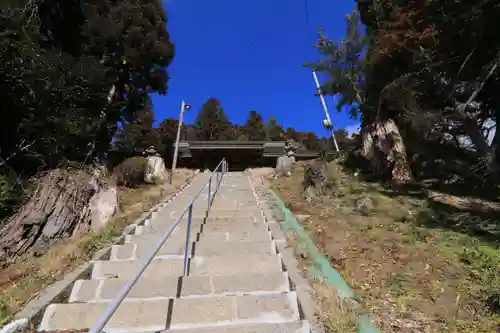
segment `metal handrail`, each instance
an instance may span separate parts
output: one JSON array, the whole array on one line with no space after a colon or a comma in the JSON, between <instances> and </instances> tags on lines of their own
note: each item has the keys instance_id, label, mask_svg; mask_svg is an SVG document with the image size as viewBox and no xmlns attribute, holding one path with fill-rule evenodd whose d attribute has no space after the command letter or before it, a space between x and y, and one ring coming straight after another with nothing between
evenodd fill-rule
<instances>
[{"instance_id":1,"label":"metal handrail","mask_svg":"<svg viewBox=\"0 0 500 333\"><path fill-rule=\"evenodd\" d=\"M190 241L190 233L192 218L192 212L194 203L204 190L206 185L208 184L208 203L206 217L210 211L211 205L213 201L213 197L211 191L213 175L216 175L216 187L214 194L218 191L221 182L224 175L228 170L228 166L226 161L223 158L214 170L207 181L200 190L193 198L184 210L181 215L177 217L174 223L164 235L155 248L143 263L133 278L123 285L118 294L106 310L91 327L88 333L101 333L101 331L116 311L132 288L152 261L166 241L176 228L181 222L187 211L188 215L188 222L186 236L186 240L184 256L184 268L183 275L187 277L188 271L188 265Z\"/></svg>"}]
</instances>

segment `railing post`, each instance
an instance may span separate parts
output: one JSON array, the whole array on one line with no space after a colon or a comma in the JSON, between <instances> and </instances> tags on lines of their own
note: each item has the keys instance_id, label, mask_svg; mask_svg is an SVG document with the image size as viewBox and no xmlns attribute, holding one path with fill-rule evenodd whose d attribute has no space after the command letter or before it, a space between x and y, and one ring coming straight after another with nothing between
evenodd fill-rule
<instances>
[{"instance_id":1,"label":"railing post","mask_svg":"<svg viewBox=\"0 0 500 333\"><path fill-rule=\"evenodd\" d=\"M185 249L184 258L184 268L183 275L186 276L188 275L188 265L189 259L190 243L190 233L192 221L192 214L194 202L189 206L188 215L188 219L186 237Z\"/></svg>"},{"instance_id":2,"label":"railing post","mask_svg":"<svg viewBox=\"0 0 500 333\"><path fill-rule=\"evenodd\" d=\"M209 179L208 188L208 196L207 213L207 217L209 212L210 211L211 203L211 195L212 197L211 188L212 178Z\"/></svg>"}]
</instances>

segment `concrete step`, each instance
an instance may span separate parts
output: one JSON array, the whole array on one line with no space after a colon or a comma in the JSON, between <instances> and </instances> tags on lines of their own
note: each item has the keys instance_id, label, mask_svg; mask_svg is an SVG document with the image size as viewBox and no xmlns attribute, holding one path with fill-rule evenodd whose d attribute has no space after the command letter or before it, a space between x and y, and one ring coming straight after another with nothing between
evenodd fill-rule
<instances>
[{"instance_id":1,"label":"concrete step","mask_svg":"<svg viewBox=\"0 0 500 333\"><path fill-rule=\"evenodd\" d=\"M242 210L229 210L225 209L217 210L212 208L209 214L209 217L218 218L236 218L261 218L262 216L261 211L256 209ZM168 214L160 218L163 220L167 220L169 219L176 220L179 215L180 217L185 210L176 210L178 211L171 210ZM193 218L203 218L206 216L205 211L205 206L203 206L202 209L196 210L193 211ZM187 216L187 213L184 215Z\"/></svg>"},{"instance_id":2,"label":"concrete step","mask_svg":"<svg viewBox=\"0 0 500 333\"><path fill-rule=\"evenodd\" d=\"M207 221L201 229L201 223L198 222L193 225L191 230L194 232L210 233L211 232L227 232L244 231L263 230L268 231L268 225L263 221L253 221L249 220L245 223L237 223L237 219L233 220L221 220ZM169 225L154 225L153 224L146 226L138 226L135 231L135 234L139 235L146 234L163 234L172 227ZM187 223L183 223L178 226L176 233L185 233L187 229Z\"/></svg>"},{"instance_id":3,"label":"concrete step","mask_svg":"<svg viewBox=\"0 0 500 333\"><path fill-rule=\"evenodd\" d=\"M239 232L246 231L261 231L268 232L268 228L267 224L263 221L258 221L243 223L239 223L229 220L223 221L218 220L214 221L209 221L202 226L201 232L202 234L206 233L217 232L227 232L231 233L239 231Z\"/></svg>"},{"instance_id":4,"label":"concrete step","mask_svg":"<svg viewBox=\"0 0 500 333\"><path fill-rule=\"evenodd\" d=\"M251 294L277 293L290 291L290 287L287 273L276 272L276 273L223 276L199 276L151 278L139 279L127 296L128 299L169 298L203 296L240 295ZM68 302L73 303L109 301L113 299L117 296L120 289L127 281L126 279L107 279L105 280L80 280L76 281Z\"/></svg>"},{"instance_id":5,"label":"concrete step","mask_svg":"<svg viewBox=\"0 0 500 333\"><path fill-rule=\"evenodd\" d=\"M260 209L254 209L249 207L248 209L232 209L229 207L222 209L222 208L218 210L212 207L208 215L208 219L209 218L225 219L238 217L241 218L260 218L262 215ZM200 216L205 213L206 210L200 208L197 210L193 210L193 216Z\"/></svg>"},{"instance_id":6,"label":"concrete step","mask_svg":"<svg viewBox=\"0 0 500 333\"><path fill-rule=\"evenodd\" d=\"M190 255L201 256L220 256L229 254L236 255L254 254L265 255L271 255L276 254L276 249L274 244L270 241L257 242L255 241L233 242L218 242L214 243L205 241L201 238L199 242L194 242L190 244ZM127 260L144 259L148 257L155 246L155 244L141 242L139 243L129 243L121 245L116 245L112 246L110 260ZM183 256L185 251L185 242L171 242L167 241L157 254L157 256L172 256L176 255Z\"/></svg>"},{"instance_id":7,"label":"concrete step","mask_svg":"<svg viewBox=\"0 0 500 333\"><path fill-rule=\"evenodd\" d=\"M145 234L138 233L134 234L125 236L125 244L132 243L142 243L149 244L153 246L157 245L160 240L164 235L164 233L147 233ZM183 245L186 240L186 234L185 230L175 230L170 236L165 243ZM197 241L197 230L191 230L190 237L191 241Z\"/></svg>"},{"instance_id":8,"label":"concrete step","mask_svg":"<svg viewBox=\"0 0 500 333\"><path fill-rule=\"evenodd\" d=\"M269 232L265 230L239 231L235 231L231 233L225 232L210 232L206 230L199 237L204 240L202 241L214 243L218 242L249 241L262 241L271 240ZM139 243L141 242L148 243L152 245L157 243L162 236L161 234L147 233L145 234L126 235L125 239L125 243ZM185 233L173 233L166 243L171 243L184 244L185 238ZM197 241L197 235L193 231L190 235L192 241Z\"/></svg>"},{"instance_id":9,"label":"concrete step","mask_svg":"<svg viewBox=\"0 0 500 333\"><path fill-rule=\"evenodd\" d=\"M230 255L210 257L199 257L197 256L189 260L189 267L190 275L210 276L223 275L260 274L278 272L282 271L281 259L279 254L270 256L250 255ZM135 260L129 260L127 261L93 261L92 279L121 278L133 278L143 261ZM172 258L170 259L154 259L141 276L145 278L163 276L178 276L182 275L183 269L183 258Z\"/></svg>"},{"instance_id":10,"label":"concrete step","mask_svg":"<svg viewBox=\"0 0 500 333\"><path fill-rule=\"evenodd\" d=\"M282 323L268 323L254 324L232 325L227 325L223 326L199 328L178 330L170 330L161 332L184 333L311 333L311 327L307 321L294 321L296 322Z\"/></svg>"},{"instance_id":11,"label":"concrete step","mask_svg":"<svg viewBox=\"0 0 500 333\"><path fill-rule=\"evenodd\" d=\"M297 302L296 292L268 295L230 296L191 298L183 298L172 300L128 301L123 302L105 327L106 332L147 332L165 330L183 329L206 326L216 326L232 324L284 323L300 320ZM107 308L108 303L70 303L66 304L52 304L47 307L38 331L67 330L76 330L88 328Z\"/></svg>"},{"instance_id":12,"label":"concrete step","mask_svg":"<svg viewBox=\"0 0 500 333\"><path fill-rule=\"evenodd\" d=\"M205 231L210 231L210 228L219 228L224 226L233 225L242 226L243 229L249 226L263 225L267 224L262 220L258 220L247 218L243 218L239 219L208 219L204 220L194 219L191 222L191 231L200 232L202 226ZM170 230L172 223L149 223L136 229L136 234L152 233L156 233L160 235L164 234L166 231ZM174 232L177 233L185 233L187 229L188 225L188 220L182 220Z\"/></svg>"},{"instance_id":13,"label":"concrete step","mask_svg":"<svg viewBox=\"0 0 500 333\"><path fill-rule=\"evenodd\" d=\"M194 225L200 225L204 223L211 223L216 222L223 223L221 222L232 223L252 223L256 221L262 221L262 219L257 219L253 217L240 217L236 219L234 218L225 218L214 216L206 218L192 218L191 222L193 226ZM157 228L160 230L165 230L175 222L175 219L171 220L166 219L162 220L158 219L153 221L148 221L144 226L149 226L153 228ZM187 226L188 219L186 215L181 220L179 227L183 227Z\"/></svg>"}]
</instances>

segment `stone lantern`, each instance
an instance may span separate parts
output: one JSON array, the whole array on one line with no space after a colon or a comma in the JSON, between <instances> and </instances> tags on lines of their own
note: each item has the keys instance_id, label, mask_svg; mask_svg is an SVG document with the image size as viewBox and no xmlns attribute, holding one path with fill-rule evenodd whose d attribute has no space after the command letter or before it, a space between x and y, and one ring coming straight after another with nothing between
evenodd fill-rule
<instances>
[{"instance_id":1,"label":"stone lantern","mask_svg":"<svg viewBox=\"0 0 500 333\"><path fill-rule=\"evenodd\" d=\"M145 183L154 183L158 182L162 183L166 181L168 177L168 173L166 169L165 164L163 159L156 149L154 145L150 145L144 152L144 156L145 154L147 159L147 164L145 172Z\"/></svg>"},{"instance_id":2,"label":"stone lantern","mask_svg":"<svg viewBox=\"0 0 500 333\"><path fill-rule=\"evenodd\" d=\"M157 148L153 145L150 145L144 152L145 155L150 156L160 156L160 155L156 149Z\"/></svg>"},{"instance_id":3,"label":"stone lantern","mask_svg":"<svg viewBox=\"0 0 500 333\"><path fill-rule=\"evenodd\" d=\"M290 139L291 140L287 140L285 144L284 151L285 155L287 156L295 162L295 155L297 148L297 147L294 143L294 141Z\"/></svg>"}]
</instances>

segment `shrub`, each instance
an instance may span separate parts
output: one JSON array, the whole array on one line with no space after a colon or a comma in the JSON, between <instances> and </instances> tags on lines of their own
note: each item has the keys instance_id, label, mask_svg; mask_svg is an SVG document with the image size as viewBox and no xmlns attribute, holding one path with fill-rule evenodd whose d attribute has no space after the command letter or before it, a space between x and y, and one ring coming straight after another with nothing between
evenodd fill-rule
<instances>
[{"instance_id":1,"label":"shrub","mask_svg":"<svg viewBox=\"0 0 500 333\"><path fill-rule=\"evenodd\" d=\"M145 183L144 178L145 173L147 165L147 159L143 157L134 157L127 159L120 164L114 169L113 173L116 177L117 185L129 187L134 188L140 185Z\"/></svg>"}]
</instances>

